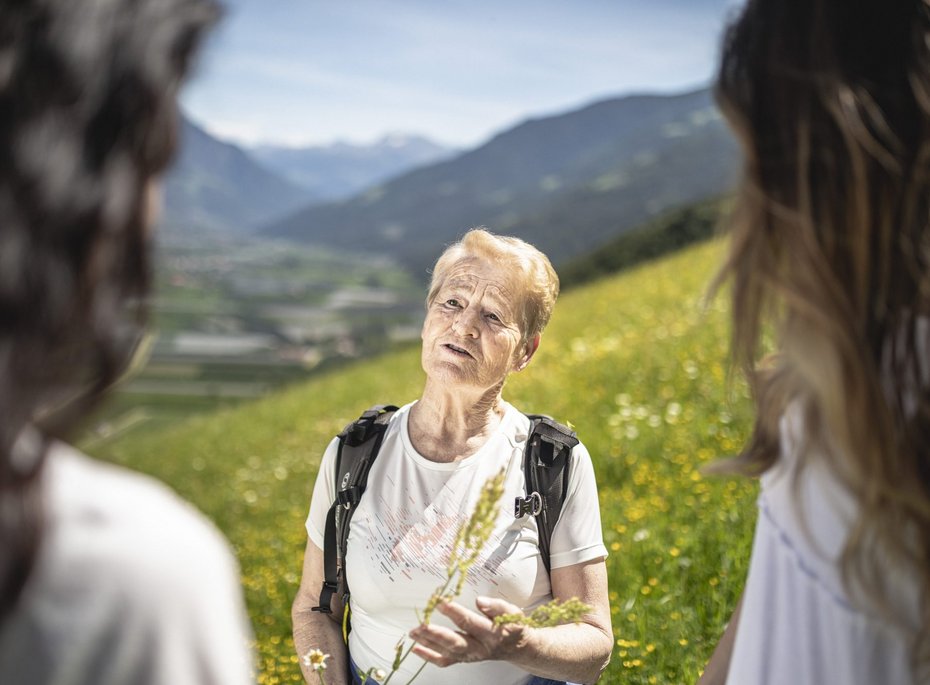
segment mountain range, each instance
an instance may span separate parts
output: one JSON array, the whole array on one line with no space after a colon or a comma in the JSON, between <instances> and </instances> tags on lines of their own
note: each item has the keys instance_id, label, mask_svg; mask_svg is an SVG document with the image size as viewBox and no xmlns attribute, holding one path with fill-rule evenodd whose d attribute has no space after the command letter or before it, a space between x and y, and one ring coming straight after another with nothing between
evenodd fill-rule
<instances>
[{"instance_id":1,"label":"mountain range","mask_svg":"<svg viewBox=\"0 0 930 685\"><path fill-rule=\"evenodd\" d=\"M322 199L263 167L238 146L218 140L186 118L181 117L179 154L165 178L162 229L168 233L246 233L264 224Z\"/></svg>"},{"instance_id":2,"label":"mountain range","mask_svg":"<svg viewBox=\"0 0 930 685\"><path fill-rule=\"evenodd\" d=\"M557 265L584 254L670 208L726 193L735 179L738 155L735 143L706 89L675 95L634 95L608 99L560 114L530 119L506 130L474 149L459 153L417 137L390 137L366 148L341 144L318 148L292 149L266 146L249 150L216 139L189 121L183 121L181 154L166 180L164 220L166 231L230 233L290 240L342 250L373 253L396 259L422 280L441 249L474 225L486 225L492 230L522 237L546 252ZM354 194L337 200L329 199L362 188Z\"/></svg>"},{"instance_id":3,"label":"mountain range","mask_svg":"<svg viewBox=\"0 0 930 685\"><path fill-rule=\"evenodd\" d=\"M163 227L171 235L179 232L248 234L301 208L352 195L391 176L449 155L455 151L419 136L394 134L368 145L338 144L302 147L260 146L246 148L217 139L185 117L181 117L179 156L165 179Z\"/></svg>"},{"instance_id":4,"label":"mountain range","mask_svg":"<svg viewBox=\"0 0 930 685\"><path fill-rule=\"evenodd\" d=\"M323 146L293 147L262 145L250 148L249 153L262 164L294 184L303 188L321 199L332 200L347 198L393 176L415 167L429 164L454 154L455 150L438 144L421 136L398 134L390 134L370 145L358 145L341 142Z\"/></svg>"},{"instance_id":5,"label":"mountain range","mask_svg":"<svg viewBox=\"0 0 930 685\"><path fill-rule=\"evenodd\" d=\"M559 115L531 119L499 134L480 147L439 162L408 171L347 200L310 206L262 230L264 235L338 248L366 251L395 257L422 279L442 248L470 227L485 224L492 230L525 238L551 256L555 264L581 254L669 208L726 192L734 182L738 157L736 144L723 122L707 89L676 95L635 95L610 99Z\"/></svg>"}]
</instances>

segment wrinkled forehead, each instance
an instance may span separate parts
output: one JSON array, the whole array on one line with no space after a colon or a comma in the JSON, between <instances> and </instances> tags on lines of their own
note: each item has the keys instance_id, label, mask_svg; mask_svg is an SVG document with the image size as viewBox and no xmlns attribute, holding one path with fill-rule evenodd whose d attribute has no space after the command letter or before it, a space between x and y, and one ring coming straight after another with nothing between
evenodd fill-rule
<instances>
[{"instance_id":1,"label":"wrinkled forehead","mask_svg":"<svg viewBox=\"0 0 930 685\"><path fill-rule=\"evenodd\" d=\"M492 261L475 257L468 257L460 260L450 267L439 292L454 290L481 290L489 297L515 311L521 307L523 300L523 290L521 281L512 270Z\"/></svg>"}]
</instances>

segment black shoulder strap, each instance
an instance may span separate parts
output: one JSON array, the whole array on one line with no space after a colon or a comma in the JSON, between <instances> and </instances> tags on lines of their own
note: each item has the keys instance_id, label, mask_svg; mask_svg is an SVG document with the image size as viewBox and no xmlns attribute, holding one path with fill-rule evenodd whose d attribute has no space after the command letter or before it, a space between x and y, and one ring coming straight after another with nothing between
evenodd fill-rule
<instances>
[{"instance_id":1,"label":"black shoulder strap","mask_svg":"<svg viewBox=\"0 0 930 685\"><path fill-rule=\"evenodd\" d=\"M537 518L540 552L547 571L550 571L550 543L553 530L559 519L568 488L568 469L573 448L579 443L576 432L545 415L528 415L531 424L524 456L524 476L526 480L527 498L517 498L515 505L515 516L519 518L528 513Z\"/></svg>"},{"instance_id":2,"label":"black shoulder strap","mask_svg":"<svg viewBox=\"0 0 930 685\"><path fill-rule=\"evenodd\" d=\"M349 592L344 572L344 558L350 520L367 485L367 478L372 464L377 455L389 422L398 407L391 405L376 405L363 413L358 419L348 424L338 436L339 442L335 472L335 498L328 512L324 532L324 576L319 605L312 610L331 614L330 602L333 596L340 588L344 599Z\"/></svg>"}]
</instances>

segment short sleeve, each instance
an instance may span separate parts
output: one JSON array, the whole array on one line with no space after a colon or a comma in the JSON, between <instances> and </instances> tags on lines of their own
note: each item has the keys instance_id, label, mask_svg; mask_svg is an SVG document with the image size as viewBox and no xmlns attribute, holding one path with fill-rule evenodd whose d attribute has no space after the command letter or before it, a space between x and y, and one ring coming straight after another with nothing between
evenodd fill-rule
<instances>
[{"instance_id":1,"label":"short sleeve","mask_svg":"<svg viewBox=\"0 0 930 685\"><path fill-rule=\"evenodd\" d=\"M310 540L322 550L324 544L324 533L327 514L335 497L335 464L338 451L339 440L337 436L330 442L325 451L317 475L312 495L309 513L305 526Z\"/></svg>"},{"instance_id":2,"label":"short sleeve","mask_svg":"<svg viewBox=\"0 0 930 685\"><path fill-rule=\"evenodd\" d=\"M550 560L551 568L559 568L600 558L607 558L607 550L603 542L597 487L593 467L590 456L584 445L579 443L573 451L569 475L569 487L560 518L553 531L550 549Z\"/></svg>"}]
</instances>

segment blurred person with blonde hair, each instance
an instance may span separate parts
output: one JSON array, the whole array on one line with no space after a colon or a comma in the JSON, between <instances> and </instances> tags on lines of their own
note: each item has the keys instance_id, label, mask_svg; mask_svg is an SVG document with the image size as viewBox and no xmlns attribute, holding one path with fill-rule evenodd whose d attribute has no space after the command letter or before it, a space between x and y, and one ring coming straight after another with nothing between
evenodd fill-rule
<instances>
[{"instance_id":1,"label":"blurred person with blonde hair","mask_svg":"<svg viewBox=\"0 0 930 685\"><path fill-rule=\"evenodd\" d=\"M171 156L177 136L176 95L201 38L220 12L211 0L5 0L0 6L0 682L10 685L243 685L253 681L247 641L250 635L235 562L226 541L201 514L155 480L91 460L64 442L126 369L144 332L157 182Z\"/></svg>"},{"instance_id":2,"label":"blurred person with blonde hair","mask_svg":"<svg viewBox=\"0 0 930 685\"><path fill-rule=\"evenodd\" d=\"M758 518L749 573L742 598L700 683L733 685L896 684L930 682L930 13L925 0L750 0L726 32L717 86L718 102L744 149L744 174L733 218L729 257L720 277L732 286L733 353L748 378L758 410L752 438L731 467L762 478Z\"/></svg>"}]
</instances>

